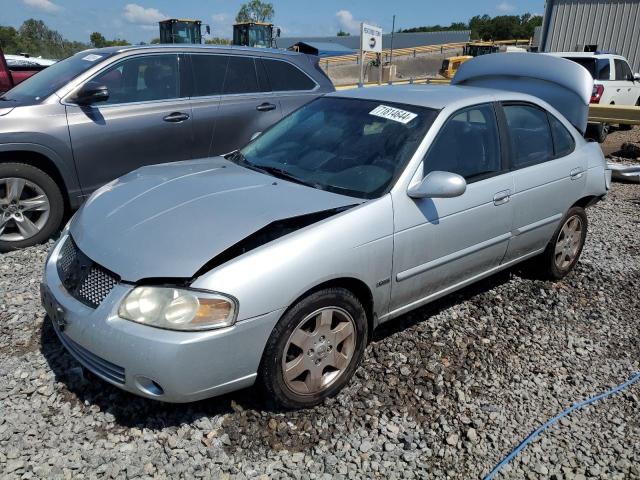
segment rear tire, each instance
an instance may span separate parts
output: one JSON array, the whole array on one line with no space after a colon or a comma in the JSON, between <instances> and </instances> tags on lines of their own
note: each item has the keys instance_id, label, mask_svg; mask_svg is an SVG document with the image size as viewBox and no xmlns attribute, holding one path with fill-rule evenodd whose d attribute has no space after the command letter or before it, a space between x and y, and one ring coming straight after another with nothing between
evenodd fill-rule
<instances>
[{"instance_id":1,"label":"rear tire","mask_svg":"<svg viewBox=\"0 0 640 480\"><path fill-rule=\"evenodd\" d=\"M586 240L588 222L586 214L584 209L580 207L572 207L566 214L541 257L540 272L545 278L556 280L562 279L573 270L579 259Z\"/></svg>"},{"instance_id":2,"label":"rear tire","mask_svg":"<svg viewBox=\"0 0 640 480\"><path fill-rule=\"evenodd\" d=\"M53 179L43 171L30 165L19 163L2 163L0 167L0 252L5 252L35 245L44 242L60 227L64 212L64 202L61 191Z\"/></svg>"},{"instance_id":3,"label":"rear tire","mask_svg":"<svg viewBox=\"0 0 640 480\"><path fill-rule=\"evenodd\" d=\"M284 314L274 328L264 350L259 370L258 385L266 402L276 407L288 409L308 408L320 404L323 400L336 394L349 382L363 357L368 336L368 325L365 310L355 295L344 288L328 288L316 292L303 299Z\"/></svg>"},{"instance_id":4,"label":"rear tire","mask_svg":"<svg viewBox=\"0 0 640 480\"><path fill-rule=\"evenodd\" d=\"M610 129L610 124L599 123L597 124L589 124L587 128L587 137L597 141L599 143L604 143L609 133Z\"/></svg>"}]
</instances>

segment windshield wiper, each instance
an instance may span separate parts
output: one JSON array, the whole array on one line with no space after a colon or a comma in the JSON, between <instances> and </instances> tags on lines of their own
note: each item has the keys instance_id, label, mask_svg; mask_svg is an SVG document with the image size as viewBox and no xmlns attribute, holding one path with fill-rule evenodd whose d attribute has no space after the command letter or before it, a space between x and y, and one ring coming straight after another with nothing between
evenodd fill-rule
<instances>
[{"instance_id":1,"label":"windshield wiper","mask_svg":"<svg viewBox=\"0 0 640 480\"><path fill-rule=\"evenodd\" d=\"M316 183L310 182L299 178L282 169L275 167L271 166L257 165L253 165L254 167L263 171L271 175L279 178L297 183L314 188L318 189L323 190L322 186Z\"/></svg>"}]
</instances>

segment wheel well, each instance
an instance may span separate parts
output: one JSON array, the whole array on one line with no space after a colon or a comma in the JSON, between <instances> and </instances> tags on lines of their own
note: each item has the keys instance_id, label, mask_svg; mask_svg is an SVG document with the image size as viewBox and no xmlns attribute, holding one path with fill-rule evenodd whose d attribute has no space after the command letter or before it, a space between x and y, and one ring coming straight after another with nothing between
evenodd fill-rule
<instances>
[{"instance_id":1,"label":"wheel well","mask_svg":"<svg viewBox=\"0 0 640 480\"><path fill-rule=\"evenodd\" d=\"M369 328L369 336L371 336L374 326L373 297L369 287L362 281L354 278L346 277L329 280L318 285L317 285L304 293L293 302L292 305L296 304L303 298L317 291L329 288L344 288L354 294L362 304L365 310L366 315Z\"/></svg>"},{"instance_id":2,"label":"wheel well","mask_svg":"<svg viewBox=\"0 0 640 480\"><path fill-rule=\"evenodd\" d=\"M597 196L587 196L580 199L571 206L573 207L577 206L582 208L585 209L590 206L597 202L598 198Z\"/></svg>"},{"instance_id":3,"label":"wheel well","mask_svg":"<svg viewBox=\"0 0 640 480\"><path fill-rule=\"evenodd\" d=\"M43 171L53 179L59 187L63 197L65 208L65 213L69 213L70 209L69 198L65 183L59 171L53 162L47 157L37 152L25 151L11 151L9 152L0 152L0 163L6 163L13 162L26 164Z\"/></svg>"}]
</instances>

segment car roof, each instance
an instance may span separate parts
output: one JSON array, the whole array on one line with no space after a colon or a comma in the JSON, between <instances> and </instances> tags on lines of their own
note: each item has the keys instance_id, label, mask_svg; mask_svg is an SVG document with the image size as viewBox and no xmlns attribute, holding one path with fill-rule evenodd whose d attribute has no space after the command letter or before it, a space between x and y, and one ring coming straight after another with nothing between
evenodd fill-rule
<instances>
[{"instance_id":1,"label":"car roof","mask_svg":"<svg viewBox=\"0 0 640 480\"><path fill-rule=\"evenodd\" d=\"M611 58L609 57L624 59L624 56L613 53L609 53L599 52L601 53L593 52L543 52L548 55L564 57L585 58Z\"/></svg>"},{"instance_id":2,"label":"car roof","mask_svg":"<svg viewBox=\"0 0 640 480\"><path fill-rule=\"evenodd\" d=\"M148 45L140 45L116 46L85 50L84 52L101 53L109 55L111 54L128 52L133 51L156 50L161 50L165 49L175 51L175 50L188 51L227 51L232 50L240 53L244 52L248 54L263 53L275 54L289 56L293 57L298 56L305 56L305 54L293 51L273 48L261 48L230 45L174 44L150 44Z\"/></svg>"},{"instance_id":3,"label":"car roof","mask_svg":"<svg viewBox=\"0 0 640 480\"><path fill-rule=\"evenodd\" d=\"M411 85L383 86L368 88L357 88L349 90L342 90L328 94L328 96L391 102L437 109L441 109L455 103L468 104L488 102L499 100L522 100L538 102L538 98L525 94L480 87L440 85L422 85Z\"/></svg>"}]
</instances>

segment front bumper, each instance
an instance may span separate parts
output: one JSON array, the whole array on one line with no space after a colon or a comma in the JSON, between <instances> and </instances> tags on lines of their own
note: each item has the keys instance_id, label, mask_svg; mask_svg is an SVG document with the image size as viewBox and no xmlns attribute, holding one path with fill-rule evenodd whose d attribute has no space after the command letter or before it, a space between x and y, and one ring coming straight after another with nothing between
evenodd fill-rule
<instances>
[{"instance_id":1,"label":"front bumper","mask_svg":"<svg viewBox=\"0 0 640 480\"><path fill-rule=\"evenodd\" d=\"M43 304L63 345L82 365L107 382L135 394L168 402L189 402L222 394L252 385L255 381L264 346L283 310L236 322L233 327L203 332L177 332L150 327L119 318L117 312L119 304L134 286L121 283L115 286L103 302L94 310L71 296L63 286L57 270L56 263L66 236L63 236L54 247L47 261L41 288Z\"/></svg>"}]
</instances>

